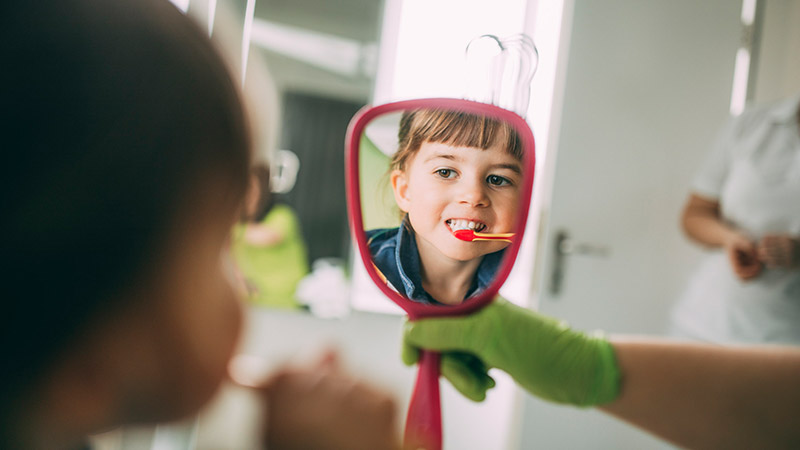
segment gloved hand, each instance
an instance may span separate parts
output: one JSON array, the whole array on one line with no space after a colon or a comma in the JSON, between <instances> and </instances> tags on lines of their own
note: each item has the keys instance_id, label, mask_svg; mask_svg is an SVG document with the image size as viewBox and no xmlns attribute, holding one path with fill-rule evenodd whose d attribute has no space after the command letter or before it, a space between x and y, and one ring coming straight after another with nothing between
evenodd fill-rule
<instances>
[{"instance_id":1,"label":"gloved hand","mask_svg":"<svg viewBox=\"0 0 800 450\"><path fill-rule=\"evenodd\" d=\"M564 323L515 305L500 297L473 315L461 317L423 319L405 324L402 358L407 365L412 365L419 359L419 348L442 352L441 373L465 396L475 401L483 401L487 390L495 385L487 373L488 368L495 367L507 372L520 385L531 393L549 401L580 406L591 406L610 402L618 396L620 379L619 370L611 344L602 337L589 335L572 330Z\"/></svg>"}]
</instances>

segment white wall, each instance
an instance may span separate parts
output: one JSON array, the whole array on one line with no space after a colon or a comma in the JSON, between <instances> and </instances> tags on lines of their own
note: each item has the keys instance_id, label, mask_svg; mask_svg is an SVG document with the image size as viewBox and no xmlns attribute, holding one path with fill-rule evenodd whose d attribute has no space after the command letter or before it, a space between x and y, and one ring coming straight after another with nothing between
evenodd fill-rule
<instances>
[{"instance_id":1,"label":"white wall","mask_svg":"<svg viewBox=\"0 0 800 450\"><path fill-rule=\"evenodd\" d=\"M755 72L756 81L752 99L755 103L767 102L800 93L800 2L796 0L766 0L764 4L762 27Z\"/></svg>"},{"instance_id":2,"label":"white wall","mask_svg":"<svg viewBox=\"0 0 800 450\"><path fill-rule=\"evenodd\" d=\"M679 227L680 210L689 191L689 183L728 115L734 60L740 34L739 15L742 3L730 0L601 0L575 0L560 127L553 193L548 223L552 229L567 229L576 241L609 248L607 257L568 256L562 291L557 296L547 292L549 272L545 261L539 308L543 313L564 319L580 330L604 329L610 333L663 334L670 305L677 299L694 264L700 260L700 251L683 237ZM556 406L525 396L520 448L573 449L653 449L670 447L597 411ZM541 247L549 252L553 241L547 239Z\"/></svg>"}]
</instances>

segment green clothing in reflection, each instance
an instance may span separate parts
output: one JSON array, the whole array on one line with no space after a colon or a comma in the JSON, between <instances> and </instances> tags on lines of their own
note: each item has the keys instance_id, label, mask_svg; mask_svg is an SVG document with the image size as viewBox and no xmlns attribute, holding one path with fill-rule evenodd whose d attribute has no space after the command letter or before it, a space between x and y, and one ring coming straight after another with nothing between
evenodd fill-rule
<instances>
[{"instance_id":1,"label":"green clothing in reflection","mask_svg":"<svg viewBox=\"0 0 800 450\"><path fill-rule=\"evenodd\" d=\"M280 204L274 206L261 223L281 234L284 238L274 245L262 246L250 244L244 240L246 224L235 225L232 246L233 256L248 285L248 300L254 304L274 307L295 308L300 306L294 295L298 283L309 271L305 245L301 237L299 223L295 214L289 206Z\"/></svg>"}]
</instances>

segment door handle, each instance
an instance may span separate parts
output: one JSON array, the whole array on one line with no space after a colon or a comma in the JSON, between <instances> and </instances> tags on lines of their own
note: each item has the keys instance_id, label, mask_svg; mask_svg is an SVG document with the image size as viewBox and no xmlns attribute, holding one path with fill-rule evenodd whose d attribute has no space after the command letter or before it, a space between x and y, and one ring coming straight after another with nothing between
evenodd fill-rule
<instances>
[{"instance_id":1,"label":"door handle","mask_svg":"<svg viewBox=\"0 0 800 450\"><path fill-rule=\"evenodd\" d=\"M553 248L553 263L549 289L551 297L555 297L561 292L564 276L566 256L573 255L599 257L608 257L610 254L610 249L606 246L581 242L577 242L571 238L566 230L562 229L556 232Z\"/></svg>"}]
</instances>

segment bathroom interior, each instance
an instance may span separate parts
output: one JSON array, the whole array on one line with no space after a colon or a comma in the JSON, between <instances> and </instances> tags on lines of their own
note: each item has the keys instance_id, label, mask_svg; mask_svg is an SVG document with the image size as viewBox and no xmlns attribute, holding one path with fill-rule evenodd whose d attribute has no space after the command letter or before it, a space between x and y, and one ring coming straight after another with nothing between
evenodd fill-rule
<instances>
[{"instance_id":1,"label":"bathroom interior","mask_svg":"<svg viewBox=\"0 0 800 450\"><path fill-rule=\"evenodd\" d=\"M800 3L790 0L596 0L257 0L172 0L228 47L235 64L245 65L244 93L256 113L259 157L282 168L274 177L280 201L295 210L310 270L298 286L295 309L248 303L245 333L238 353L264 370L311 360L330 347L339 353L348 370L392 393L405 412L417 371L399 359L405 313L375 286L358 254L348 220L345 186L345 137L350 119L365 106L418 98L464 98L464 48L475 36L527 34L537 44L538 62L525 118L536 140L536 171L525 233L513 270L499 292L507 300L565 320L578 329L642 335L666 335L670 311L704 251L690 243L679 227L679 216L693 177L726 120L748 104L774 101L800 91ZM444 380L441 384L444 449L516 449L539 448L668 449L676 447L596 411L553 405L523 392L506 374L493 370L497 385L480 404L466 399ZM255 445L258 403L239 387L227 387L199 416L184 423L120 430L97 437L97 448L118 449L251 448Z\"/></svg>"}]
</instances>

